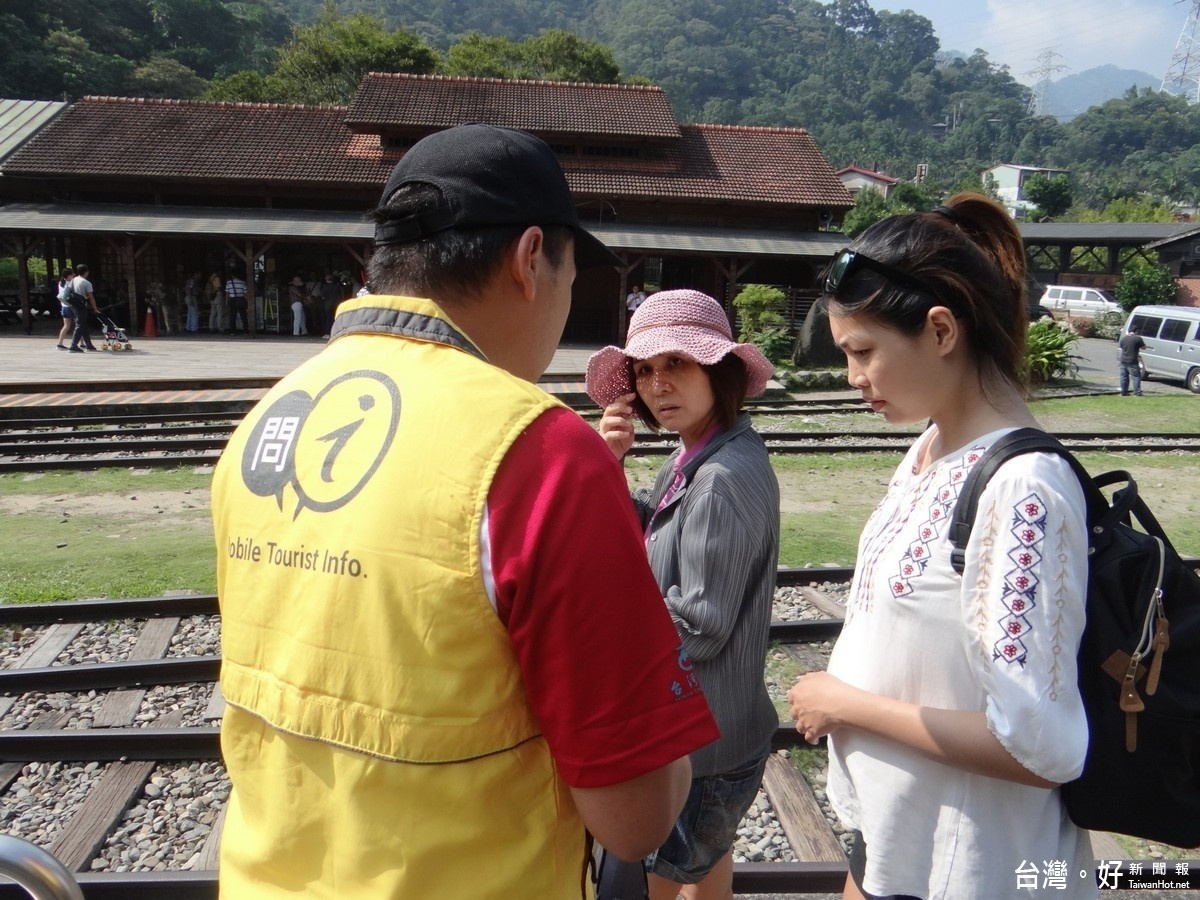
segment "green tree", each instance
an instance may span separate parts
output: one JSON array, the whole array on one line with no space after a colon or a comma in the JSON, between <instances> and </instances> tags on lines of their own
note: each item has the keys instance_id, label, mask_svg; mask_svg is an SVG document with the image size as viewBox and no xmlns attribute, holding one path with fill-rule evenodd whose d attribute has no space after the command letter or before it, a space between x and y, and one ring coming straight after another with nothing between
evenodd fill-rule
<instances>
[{"instance_id":1,"label":"green tree","mask_svg":"<svg viewBox=\"0 0 1200 900\"><path fill-rule=\"evenodd\" d=\"M843 232L851 238L855 237L872 224L890 215L887 202L881 193L873 188L865 188L856 193L854 205L845 215L842 225Z\"/></svg>"},{"instance_id":2,"label":"green tree","mask_svg":"<svg viewBox=\"0 0 1200 900\"><path fill-rule=\"evenodd\" d=\"M1040 172L1034 174L1025 182L1023 190L1026 197L1035 204L1044 216L1051 218L1058 218L1072 206L1073 195L1068 177L1062 173L1051 178Z\"/></svg>"},{"instance_id":3,"label":"green tree","mask_svg":"<svg viewBox=\"0 0 1200 900\"><path fill-rule=\"evenodd\" d=\"M344 104L350 101L364 76L370 72L404 72L426 74L434 71L438 62L437 54L413 33L401 30L389 32L379 19L364 13L342 18L332 0L327 0L315 25L296 29L291 40L280 49L269 86L282 94L271 98L278 101L312 104Z\"/></svg>"},{"instance_id":4,"label":"green tree","mask_svg":"<svg viewBox=\"0 0 1200 900\"><path fill-rule=\"evenodd\" d=\"M128 82L131 93L139 97L192 99L202 96L209 84L189 67L174 59L159 55L154 55L142 65L137 67L130 76Z\"/></svg>"},{"instance_id":5,"label":"green tree","mask_svg":"<svg viewBox=\"0 0 1200 900\"><path fill-rule=\"evenodd\" d=\"M743 342L753 342L773 363L781 363L789 360L794 339L788 332L787 321L783 314L785 295L779 288L761 284L745 285L732 302L741 317L739 340Z\"/></svg>"},{"instance_id":6,"label":"green tree","mask_svg":"<svg viewBox=\"0 0 1200 900\"><path fill-rule=\"evenodd\" d=\"M1117 284L1114 291L1116 297L1126 311L1131 311L1136 305L1167 305L1176 304L1178 297L1178 286L1169 268L1160 264L1139 260L1132 263L1123 270L1121 279Z\"/></svg>"},{"instance_id":7,"label":"green tree","mask_svg":"<svg viewBox=\"0 0 1200 900\"><path fill-rule=\"evenodd\" d=\"M542 34L519 42L502 36L471 33L450 48L445 66L448 75L604 83L617 83L621 72L609 48L597 42L583 39L563 29L550 29Z\"/></svg>"}]
</instances>

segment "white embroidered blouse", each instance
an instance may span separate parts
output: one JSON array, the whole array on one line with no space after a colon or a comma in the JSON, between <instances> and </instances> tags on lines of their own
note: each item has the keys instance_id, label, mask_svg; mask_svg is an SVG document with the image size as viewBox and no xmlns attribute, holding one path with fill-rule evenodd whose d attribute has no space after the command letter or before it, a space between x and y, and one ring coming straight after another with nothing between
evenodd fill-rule
<instances>
[{"instance_id":1,"label":"white embroidered blouse","mask_svg":"<svg viewBox=\"0 0 1200 900\"><path fill-rule=\"evenodd\" d=\"M1086 541L1083 492L1067 462L1051 454L1030 454L1005 462L982 495L961 579L951 567L948 525L958 493L979 453L1008 430L993 432L943 457L918 474L913 469L935 429L928 430L909 451L862 533L845 626L830 660L829 672L863 690L934 708L985 711L989 729L1018 762L1042 778L1062 783L1081 773L1087 745L1087 726L1076 684L1076 652L1084 621ZM847 730L830 738L829 798L845 824L862 831L867 850L866 891L878 895L899 894L951 900L1018 897L1050 890L1062 898L1096 897L1090 840L1067 819L1058 791L1032 787L954 769L891 741Z\"/></svg>"}]
</instances>

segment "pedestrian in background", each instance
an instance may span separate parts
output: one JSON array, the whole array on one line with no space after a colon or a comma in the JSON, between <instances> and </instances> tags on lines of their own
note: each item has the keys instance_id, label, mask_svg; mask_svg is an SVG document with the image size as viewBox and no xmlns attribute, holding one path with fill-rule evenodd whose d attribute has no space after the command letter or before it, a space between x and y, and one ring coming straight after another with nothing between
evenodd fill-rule
<instances>
[{"instance_id":1,"label":"pedestrian in background","mask_svg":"<svg viewBox=\"0 0 1200 900\"><path fill-rule=\"evenodd\" d=\"M63 343L69 333L73 332L75 323L75 312L71 302L72 291L71 286L75 275L73 267L67 266L62 269L58 283L57 298L60 303L60 314L63 320L58 337L57 348L64 351L69 348Z\"/></svg>"},{"instance_id":2,"label":"pedestrian in background","mask_svg":"<svg viewBox=\"0 0 1200 900\"><path fill-rule=\"evenodd\" d=\"M1126 332L1118 340L1118 357L1119 391L1122 396L1128 395L1131 382L1134 396L1142 396L1140 357L1140 351L1146 346L1140 332L1140 325L1136 322L1131 322Z\"/></svg>"},{"instance_id":3,"label":"pedestrian in background","mask_svg":"<svg viewBox=\"0 0 1200 900\"><path fill-rule=\"evenodd\" d=\"M91 313L99 313L91 282L87 277L90 271L87 265L82 263L75 266L76 277L72 280L71 289L72 293L71 302L75 315L75 327L69 351L74 352L93 351L97 350L91 339L89 317Z\"/></svg>"}]
</instances>

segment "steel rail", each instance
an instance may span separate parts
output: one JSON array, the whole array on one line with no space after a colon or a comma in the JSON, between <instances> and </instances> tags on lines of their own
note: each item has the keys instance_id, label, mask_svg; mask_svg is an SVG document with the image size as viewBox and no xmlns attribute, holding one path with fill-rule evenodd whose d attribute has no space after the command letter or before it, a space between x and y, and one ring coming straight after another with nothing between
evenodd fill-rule
<instances>
[{"instance_id":1,"label":"steel rail","mask_svg":"<svg viewBox=\"0 0 1200 900\"><path fill-rule=\"evenodd\" d=\"M106 761L125 760L220 760L220 728L195 726L172 728L82 728L59 730L21 730L0 732L0 762Z\"/></svg>"},{"instance_id":2,"label":"steel rail","mask_svg":"<svg viewBox=\"0 0 1200 900\"><path fill-rule=\"evenodd\" d=\"M221 658L215 655L61 665L55 666L14 668L0 670L0 694L10 695L34 691L45 692L98 690L200 682L214 682L219 678Z\"/></svg>"}]
</instances>

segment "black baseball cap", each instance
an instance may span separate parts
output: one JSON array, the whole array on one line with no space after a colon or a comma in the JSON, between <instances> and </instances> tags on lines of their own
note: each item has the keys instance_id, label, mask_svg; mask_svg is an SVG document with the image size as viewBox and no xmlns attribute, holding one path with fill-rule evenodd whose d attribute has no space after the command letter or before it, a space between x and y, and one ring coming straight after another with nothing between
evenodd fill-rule
<instances>
[{"instance_id":1,"label":"black baseball cap","mask_svg":"<svg viewBox=\"0 0 1200 900\"><path fill-rule=\"evenodd\" d=\"M452 228L561 225L573 229L576 267L621 266L621 259L581 226L564 173L550 146L531 133L516 129L473 122L437 132L418 141L394 167L381 196L381 209L400 187L418 182L439 188L445 204L437 209L376 223L374 245L379 246L409 243Z\"/></svg>"}]
</instances>

